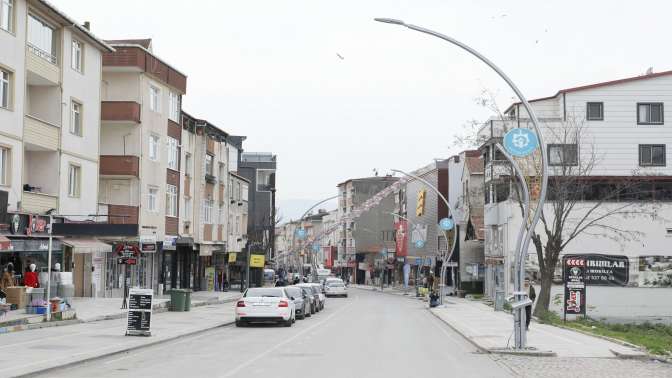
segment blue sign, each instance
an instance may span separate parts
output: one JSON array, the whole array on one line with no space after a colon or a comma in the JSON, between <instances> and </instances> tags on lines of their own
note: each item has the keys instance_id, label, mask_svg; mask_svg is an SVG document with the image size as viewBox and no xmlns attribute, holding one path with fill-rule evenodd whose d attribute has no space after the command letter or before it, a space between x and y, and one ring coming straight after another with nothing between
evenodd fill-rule
<instances>
[{"instance_id":1,"label":"blue sign","mask_svg":"<svg viewBox=\"0 0 672 378\"><path fill-rule=\"evenodd\" d=\"M320 245L316 244L313 244L312 248L315 253L319 252L321 248L320 249Z\"/></svg>"},{"instance_id":2,"label":"blue sign","mask_svg":"<svg viewBox=\"0 0 672 378\"><path fill-rule=\"evenodd\" d=\"M418 265L422 265L422 258L416 258L415 260L415 264Z\"/></svg>"},{"instance_id":3,"label":"blue sign","mask_svg":"<svg viewBox=\"0 0 672 378\"><path fill-rule=\"evenodd\" d=\"M518 157L524 157L530 155L539 145L537 135L532 130L523 128L514 128L505 134L503 142L505 148L510 155Z\"/></svg>"},{"instance_id":4,"label":"blue sign","mask_svg":"<svg viewBox=\"0 0 672 378\"><path fill-rule=\"evenodd\" d=\"M439 225L440 228L445 231L451 230L454 226L454 223L452 219L448 218L444 218L440 220Z\"/></svg>"},{"instance_id":5,"label":"blue sign","mask_svg":"<svg viewBox=\"0 0 672 378\"><path fill-rule=\"evenodd\" d=\"M425 265L430 266L432 265L432 262L431 257L427 257L426 262L425 260Z\"/></svg>"},{"instance_id":6,"label":"blue sign","mask_svg":"<svg viewBox=\"0 0 672 378\"><path fill-rule=\"evenodd\" d=\"M305 239L307 235L307 233L305 229L298 229L296 232L296 237L300 239Z\"/></svg>"},{"instance_id":7,"label":"blue sign","mask_svg":"<svg viewBox=\"0 0 672 378\"><path fill-rule=\"evenodd\" d=\"M423 248L425 244L425 241L421 239L419 239L415 241L414 244L416 248Z\"/></svg>"},{"instance_id":8,"label":"blue sign","mask_svg":"<svg viewBox=\"0 0 672 378\"><path fill-rule=\"evenodd\" d=\"M380 252L383 257L387 257L388 251L388 249L386 248L382 248L381 252Z\"/></svg>"}]
</instances>

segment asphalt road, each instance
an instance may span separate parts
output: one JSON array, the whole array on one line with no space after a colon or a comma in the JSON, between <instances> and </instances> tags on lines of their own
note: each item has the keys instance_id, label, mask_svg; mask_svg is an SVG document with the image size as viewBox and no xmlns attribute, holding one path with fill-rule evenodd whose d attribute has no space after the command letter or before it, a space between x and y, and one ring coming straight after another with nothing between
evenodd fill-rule
<instances>
[{"instance_id":1,"label":"asphalt road","mask_svg":"<svg viewBox=\"0 0 672 378\"><path fill-rule=\"evenodd\" d=\"M317 377L334 378L355 377L359 378L430 377L439 374L460 377L512 377L511 370L491 356L477 353L474 347L423 308L424 303L406 298L382 293L351 289L349 298L328 298L325 310L305 320L298 320L293 327L255 326L242 328L226 327L175 341L51 372L43 376L56 377L259 377Z\"/></svg>"}]
</instances>

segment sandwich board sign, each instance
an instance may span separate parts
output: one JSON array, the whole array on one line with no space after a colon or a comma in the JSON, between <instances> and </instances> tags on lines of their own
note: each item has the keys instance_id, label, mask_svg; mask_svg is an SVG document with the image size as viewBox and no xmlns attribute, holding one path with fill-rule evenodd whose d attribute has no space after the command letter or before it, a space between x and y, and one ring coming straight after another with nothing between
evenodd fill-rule
<instances>
[{"instance_id":1,"label":"sandwich board sign","mask_svg":"<svg viewBox=\"0 0 672 378\"><path fill-rule=\"evenodd\" d=\"M129 290L127 324L126 336L151 336L150 328L151 324L153 289L148 289L132 288Z\"/></svg>"}]
</instances>

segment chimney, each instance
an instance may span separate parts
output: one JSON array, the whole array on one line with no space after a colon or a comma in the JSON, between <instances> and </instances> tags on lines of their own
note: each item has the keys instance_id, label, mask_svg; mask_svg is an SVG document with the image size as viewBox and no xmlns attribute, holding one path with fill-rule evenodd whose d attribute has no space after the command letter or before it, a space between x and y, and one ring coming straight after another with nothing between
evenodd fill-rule
<instances>
[{"instance_id":1,"label":"chimney","mask_svg":"<svg viewBox=\"0 0 672 378\"><path fill-rule=\"evenodd\" d=\"M90 23L89 21L85 21L83 25L84 28L90 31Z\"/></svg>"}]
</instances>

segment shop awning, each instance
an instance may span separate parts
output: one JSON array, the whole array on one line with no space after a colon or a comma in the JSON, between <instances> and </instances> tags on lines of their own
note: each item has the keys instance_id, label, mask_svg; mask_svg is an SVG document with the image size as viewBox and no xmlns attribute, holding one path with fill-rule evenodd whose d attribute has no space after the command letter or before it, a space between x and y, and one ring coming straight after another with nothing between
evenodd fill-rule
<instances>
[{"instance_id":1,"label":"shop awning","mask_svg":"<svg viewBox=\"0 0 672 378\"><path fill-rule=\"evenodd\" d=\"M62 241L64 244L73 248L73 253L82 253L105 252L112 252L112 245L102 242L96 239L90 238L74 238L72 239L63 239Z\"/></svg>"},{"instance_id":2,"label":"shop awning","mask_svg":"<svg viewBox=\"0 0 672 378\"><path fill-rule=\"evenodd\" d=\"M10 251L11 249L11 241L7 237L0 235L0 251Z\"/></svg>"}]
</instances>

